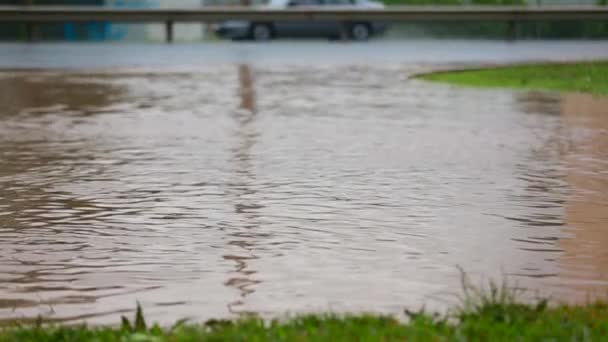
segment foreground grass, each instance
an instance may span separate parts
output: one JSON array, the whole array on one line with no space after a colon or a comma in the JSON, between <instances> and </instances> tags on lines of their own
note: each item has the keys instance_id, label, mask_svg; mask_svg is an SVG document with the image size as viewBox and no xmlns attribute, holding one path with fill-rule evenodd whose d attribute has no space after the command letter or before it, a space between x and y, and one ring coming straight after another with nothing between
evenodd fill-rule
<instances>
[{"instance_id":1,"label":"foreground grass","mask_svg":"<svg viewBox=\"0 0 608 342\"><path fill-rule=\"evenodd\" d=\"M527 89L550 90L569 92L580 92L598 95L608 95L608 61L600 62L584 62L568 64L537 64L495 68L491 69L440 72L419 76L426 80L443 82L457 85L479 87L497 87Z\"/></svg>"},{"instance_id":2,"label":"foreground grass","mask_svg":"<svg viewBox=\"0 0 608 342\"><path fill-rule=\"evenodd\" d=\"M121 327L74 327L42 326L5 328L0 333L0 341L200 341L481 341L604 341L608 339L608 305L600 302L583 306L561 306L549 308L544 301L535 305L512 303L501 300L485 300L474 303L450 316L440 316L423 313L409 313L409 323L403 323L391 317L370 315L348 316L324 315L313 315L269 322L258 318L251 318L234 321L210 321L201 325L187 323L179 324L169 329L163 329L158 326L147 327L140 309L133 323L125 318Z\"/></svg>"}]
</instances>

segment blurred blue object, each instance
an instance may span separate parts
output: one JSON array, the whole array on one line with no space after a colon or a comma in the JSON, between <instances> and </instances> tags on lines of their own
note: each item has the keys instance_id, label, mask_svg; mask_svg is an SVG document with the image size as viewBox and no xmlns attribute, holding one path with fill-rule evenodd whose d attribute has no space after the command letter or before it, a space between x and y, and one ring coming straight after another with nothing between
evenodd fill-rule
<instances>
[{"instance_id":1,"label":"blurred blue object","mask_svg":"<svg viewBox=\"0 0 608 342\"><path fill-rule=\"evenodd\" d=\"M137 36L135 27L141 28L141 24L124 24L108 23L105 27L105 34L104 38L107 40L120 40L127 39L130 35L133 39L133 35ZM109 7L124 8L156 8L160 7L160 0L105 0L105 6ZM139 31L140 36L145 34ZM134 37L137 38L146 38L144 37Z\"/></svg>"}]
</instances>

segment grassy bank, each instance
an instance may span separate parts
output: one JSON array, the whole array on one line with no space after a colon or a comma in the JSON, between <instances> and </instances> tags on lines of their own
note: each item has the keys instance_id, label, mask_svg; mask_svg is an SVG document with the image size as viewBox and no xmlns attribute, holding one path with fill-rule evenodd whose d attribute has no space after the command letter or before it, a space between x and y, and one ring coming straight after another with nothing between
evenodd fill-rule
<instances>
[{"instance_id":1,"label":"grassy bank","mask_svg":"<svg viewBox=\"0 0 608 342\"><path fill-rule=\"evenodd\" d=\"M449 316L440 316L421 313L409 313L409 323L403 323L391 317L369 315L347 316L324 315L306 316L270 322L255 318L232 321L210 321L204 324L178 324L172 328L163 329L158 326L147 326L140 311L132 323L123 318L123 325L115 328L104 327L55 327L41 326L4 328L0 334L0 341L185 341L414 341L599 341L608 339L608 305L601 302L584 306L561 306L549 308L543 303L532 305L512 303L501 300L485 300Z\"/></svg>"},{"instance_id":2,"label":"grassy bank","mask_svg":"<svg viewBox=\"0 0 608 342\"><path fill-rule=\"evenodd\" d=\"M568 64L537 64L464 71L439 72L420 76L421 79L443 82L457 85L479 87L497 87L527 89L549 90L569 92L580 92L598 95L608 95L608 61L600 62L584 62Z\"/></svg>"}]
</instances>

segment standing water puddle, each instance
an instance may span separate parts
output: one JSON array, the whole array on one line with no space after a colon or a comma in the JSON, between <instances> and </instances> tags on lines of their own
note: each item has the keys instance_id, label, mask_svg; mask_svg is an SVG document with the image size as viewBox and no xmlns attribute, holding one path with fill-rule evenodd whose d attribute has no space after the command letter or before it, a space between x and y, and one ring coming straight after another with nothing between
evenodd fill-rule
<instances>
[{"instance_id":1,"label":"standing water puddle","mask_svg":"<svg viewBox=\"0 0 608 342\"><path fill-rule=\"evenodd\" d=\"M119 313L133 310L138 299L151 319L167 323L186 316L198 320L250 312L274 316L290 312L331 311L370 311L400 313L404 307L445 307L460 293L459 265L474 279L508 279L522 287L565 300L582 301L590 294L606 294L608 283L608 101L588 96L464 89L407 79L416 68L399 66L265 67L228 64L182 72L85 73L49 72L4 73L0 80L0 318L5 320L42 315L59 321L85 319L97 323L117 323Z\"/></svg>"}]
</instances>

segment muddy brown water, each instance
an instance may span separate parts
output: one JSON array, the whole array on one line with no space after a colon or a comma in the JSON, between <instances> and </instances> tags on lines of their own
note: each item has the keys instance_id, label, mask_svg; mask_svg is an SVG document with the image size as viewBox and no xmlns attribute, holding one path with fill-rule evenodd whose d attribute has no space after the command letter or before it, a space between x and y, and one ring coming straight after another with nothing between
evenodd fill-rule
<instances>
[{"instance_id":1,"label":"muddy brown water","mask_svg":"<svg viewBox=\"0 0 608 342\"><path fill-rule=\"evenodd\" d=\"M0 320L41 316L60 321L87 320L94 323L117 323L119 314L132 311L139 300L150 318L167 324L184 316L198 320L253 312L268 316L317 311L399 313L406 307L426 306L439 309L454 303L460 291L460 266L476 281L507 278L510 283L542 295L573 302L607 294L608 283L608 100L585 95L456 88L407 78L422 68L408 63L291 66L223 63L184 71L143 70L3 72L0 81Z\"/></svg>"}]
</instances>

